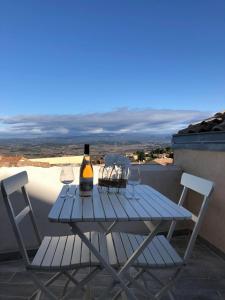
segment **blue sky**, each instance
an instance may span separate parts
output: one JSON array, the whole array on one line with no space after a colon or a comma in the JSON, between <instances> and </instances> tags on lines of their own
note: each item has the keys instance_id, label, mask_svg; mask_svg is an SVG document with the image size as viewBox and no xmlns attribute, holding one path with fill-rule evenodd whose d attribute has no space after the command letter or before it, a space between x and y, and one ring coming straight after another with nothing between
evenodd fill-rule
<instances>
[{"instance_id":1,"label":"blue sky","mask_svg":"<svg viewBox=\"0 0 225 300\"><path fill-rule=\"evenodd\" d=\"M80 115L88 116L95 113L108 113L119 110L138 111L157 111L169 109L175 111L192 110L196 119L196 111L202 111L202 117L224 109L225 99L225 0L219 0L123 0L103 1L93 0L89 1L79 0L44 0L40 1L28 0L1 0L0 5L0 88L1 118L6 118L19 115ZM0 123L0 129L5 126Z\"/></svg>"}]
</instances>

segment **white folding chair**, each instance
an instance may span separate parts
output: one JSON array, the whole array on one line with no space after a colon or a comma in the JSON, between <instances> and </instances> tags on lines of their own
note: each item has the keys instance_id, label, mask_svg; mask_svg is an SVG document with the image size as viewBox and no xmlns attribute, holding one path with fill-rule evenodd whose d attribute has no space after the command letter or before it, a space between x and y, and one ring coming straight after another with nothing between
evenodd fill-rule
<instances>
[{"instance_id":1,"label":"white folding chair","mask_svg":"<svg viewBox=\"0 0 225 300\"><path fill-rule=\"evenodd\" d=\"M192 213L192 220L194 224L193 230L183 257L181 257L171 244L170 241L173 235L177 221L173 221L170 227L167 237L163 235L157 235L144 250L137 260L133 265L138 272L132 277L128 274L127 281L127 286L133 284L140 288L140 284L136 280L141 276L145 284L142 287L142 291L152 299L161 299L167 292L171 300L175 299L171 289L183 268L187 263L190 257L198 234L209 203L210 196L213 190L214 183L205 179L185 173L182 173L181 184L183 186L183 190L178 205L183 206L188 190L191 190L200 194L203 196L203 201L198 216L197 216ZM111 264L117 267L121 267L125 261L132 253L144 240L144 236L124 233L111 233L107 235L107 243L109 249L111 244L114 244L115 248L110 251L114 251L115 255L111 257ZM173 277L165 284L151 271L154 269L168 269L171 268L175 270ZM150 293L144 275L150 276L160 287L159 291L156 294ZM116 294L113 299L117 299L122 291L121 288Z\"/></svg>"},{"instance_id":2,"label":"white folding chair","mask_svg":"<svg viewBox=\"0 0 225 300\"><path fill-rule=\"evenodd\" d=\"M76 290L80 289L85 290L85 286L101 269L98 261L90 252L88 248L82 242L78 235L60 236L45 236L43 240L41 240L29 198L25 188L25 186L28 182L28 177L26 172L24 171L1 181L1 189L4 201L9 217L18 245L21 254L27 271L38 288L32 295L30 298L40 299L42 292L47 295L49 299L68 299ZM29 215L35 234L37 240L40 246L32 261L30 261L19 225L26 215ZM58 297L47 287L62 275L64 275L76 286L65 295L65 288L61 297ZM16 215L10 199L10 195L19 190L22 192L26 207ZM93 267L92 270L85 278L78 282L74 277L74 276L79 269L84 267ZM56 272L47 282L42 283L36 272ZM85 235L91 240L96 239L101 240L105 239L103 233L90 232ZM72 275L69 271L73 271Z\"/></svg>"}]
</instances>

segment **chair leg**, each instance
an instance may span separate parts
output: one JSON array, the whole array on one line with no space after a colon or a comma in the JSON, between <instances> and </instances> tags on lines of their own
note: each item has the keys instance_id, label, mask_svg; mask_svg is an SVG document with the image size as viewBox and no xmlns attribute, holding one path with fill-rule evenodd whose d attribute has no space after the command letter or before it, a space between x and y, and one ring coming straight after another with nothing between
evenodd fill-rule
<instances>
[{"instance_id":1,"label":"chair leg","mask_svg":"<svg viewBox=\"0 0 225 300\"><path fill-rule=\"evenodd\" d=\"M29 298L28 296L28 300L40 300L41 295L42 293L40 289L36 290L35 291Z\"/></svg>"},{"instance_id":2,"label":"chair leg","mask_svg":"<svg viewBox=\"0 0 225 300\"><path fill-rule=\"evenodd\" d=\"M38 278L34 273L30 272L29 273L31 276L36 285L38 286L41 291L47 295L50 299L54 300L58 300L58 298L49 290L47 288Z\"/></svg>"},{"instance_id":3,"label":"chair leg","mask_svg":"<svg viewBox=\"0 0 225 300\"><path fill-rule=\"evenodd\" d=\"M148 270L145 271L145 272L156 281L159 285L160 286L164 286L164 283L156 277L153 273Z\"/></svg>"},{"instance_id":4,"label":"chair leg","mask_svg":"<svg viewBox=\"0 0 225 300\"><path fill-rule=\"evenodd\" d=\"M147 294L149 295L150 299L161 299L163 295L167 292L171 300L175 300L175 296L173 294L169 289L170 288L174 285L175 281L178 277L180 274L182 270L182 268L178 268L180 269L177 269L174 275L170 281L166 285L153 274L148 270L143 270L138 272L134 277L128 279L130 280L127 282L127 286L129 286L132 284L133 284L139 288L142 286L133 280L137 279L145 272L153 278L162 288L159 292L154 295L150 293L147 289L147 286L144 279L143 282L144 280L145 289L144 289ZM118 298L122 291L122 289L120 289L115 295L112 299L115 300ZM142 278L143 280L143 275Z\"/></svg>"},{"instance_id":5,"label":"chair leg","mask_svg":"<svg viewBox=\"0 0 225 300\"><path fill-rule=\"evenodd\" d=\"M126 283L127 287L128 287L134 283L134 280L138 279L143 273L143 270L138 271L132 278L130 278ZM118 299L118 298L123 291L121 288L120 288L113 297L112 300L114 300ZM153 300L153 295L150 295L150 299L152 297ZM138 286L140 286L139 284Z\"/></svg>"},{"instance_id":6,"label":"chair leg","mask_svg":"<svg viewBox=\"0 0 225 300\"><path fill-rule=\"evenodd\" d=\"M48 286L53 282L54 282L58 277L62 275L63 274L59 272L57 273L53 276L47 281L43 284L46 288ZM39 289L35 291L29 298L31 300L36 294L40 294L38 297L38 295L33 299L38 300L40 298L41 294L41 290Z\"/></svg>"},{"instance_id":7,"label":"chair leg","mask_svg":"<svg viewBox=\"0 0 225 300\"><path fill-rule=\"evenodd\" d=\"M130 283L137 287L138 290L142 290L141 291L146 293L150 298L151 299L155 299L154 295L147 289L149 288L147 288L136 281L136 279L138 279L138 277L136 278L132 277L131 276L126 274L126 276L129 282L132 282ZM143 273L143 270L140 271L140 277Z\"/></svg>"},{"instance_id":8,"label":"chair leg","mask_svg":"<svg viewBox=\"0 0 225 300\"><path fill-rule=\"evenodd\" d=\"M171 300L176 300L175 297L171 291L168 291L168 294Z\"/></svg>"},{"instance_id":9,"label":"chair leg","mask_svg":"<svg viewBox=\"0 0 225 300\"><path fill-rule=\"evenodd\" d=\"M146 290L147 288L148 290L148 285L144 276L144 274L143 273L141 277L142 279Z\"/></svg>"},{"instance_id":10,"label":"chair leg","mask_svg":"<svg viewBox=\"0 0 225 300\"><path fill-rule=\"evenodd\" d=\"M168 283L165 285L163 287L159 292L155 294L156 299L161 299L162 297L165 293L169 293L170 291L170 294L169 295L172 300L174 300L174 297L169 289L175 284L175 279L176 281L178 277L183 269L182 268L178 268L180 269L177 269L175 273Z\"/></svg>"},{"instance_id":11,"label":"chair leg","mask_svg":"<svg viewBox=\"0 0 225 300\"><path fill-rule=\"evenodd\" d=\"M88 274L84 279L78 282L73 278L72 275L67 272L65 272L65 275L69 277L73 283L74 282L76 285L76 281L77 283L77 284L74 288L61 298L61 300L65 300L69 298L73 293L75 291L80 289L82 290L86 290L83 288L99 271L103 270L99 268L96 268Z\"/></svg>"},{"instance_id":12,"label":"chair leg","mask_svg":"<svg viewBox=\"0 0 225 300\"><path fill-rule=\"evenodd\" d=\"M40 299L42 292L40 290L37 294L37 297L36 295L35 300L40 300Z\"/></svg>"},{"instance_id":13,"label":"chair leg","mask_svg":"<svg viewBox=\"0 0 225 300\"><path fill-rule=\"evenodd\" d=\"M71 278L69 278L66 283L63 289L61 296L62 297L65 295L66 291L71 280L69 279ZM80 269L77 269L72 272L72 276L74 277L79 270Z\"/></svg>"},{"instance_id":14,"label":"chair leg","mask_svg":"<svg viewBox=\"0 0 225 300\"><path fill-rule=\"evenodd\" d=\"M104 293L101 294L98 300L105 300L110 291L113 289L116 284L114 280L112 280L112 281L107 287Z\"/></svg>"},{"instance_id":15,"label":"chair leg","mask_svg":"<svg viewBox=\"0 0 225 300\"><path fill-rule=\"evenodd\" d=\"M57 273L44 283L42 283L36 275L30 271L28 271L32 278L35 283L39 289L34 292L29 298L30 300L34 298L35 296L35 300L39 300L43 291L50 299L54 300L63 299L67 299L74 290L74 289L70 292L68 292L64 297L65 292L64 291L67 287L70 281L74 283L76 287L74 288L80 289L83 291L87 290L83 287L91 278L96 275L94 274L102 269L96 268L91 272L82 280L80 282L76 280L73 276L77 273L78 269L75 270L72 274L72 275L68 272L67 271L59 272ZM63 274L69 278L64 288L63 293L64 294L59 298L46 287L56 280L59 276L63 275Z\"/></svg>"}]
</instances>

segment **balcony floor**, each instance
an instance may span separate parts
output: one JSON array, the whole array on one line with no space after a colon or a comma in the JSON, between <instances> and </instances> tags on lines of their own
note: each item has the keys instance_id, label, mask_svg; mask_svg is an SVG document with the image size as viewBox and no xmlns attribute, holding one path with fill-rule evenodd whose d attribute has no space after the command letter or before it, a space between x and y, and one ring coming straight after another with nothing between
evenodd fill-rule
<instances>
[{"instance_id":1,"label":"balcony floor","mask_svg":"<svg viewBox=\"0 0 225 300\"><path fill-rule=\"evenodd\" d=\"M204 244L198 241L195 247L192 258L180 277L175 287L174 292L177 300L220 300L225 299L225 261ZM18 300L27 299L35 289L35 286L25 271L21 260L14 261L2 262L0 264L0 300ZM111 280L110 276L106 274L102 273L95 278L91 283L93 294L98 296ZM65 278L61 276L52 286L52 290L59 294L65 282ZM185 241L185 237L176 237L174 241L176 248L180 250L184 249ZM163 279L170 275L169 271L156 271L157 275ZM40 278L46 280L50 276L46 273L40 273ZM78 293L70 299L84 299L80 293ZM152 290L156 290L156 286L149 279L148 283ZM84 275L86 271L82 270L78 275L81 279ZM149 299L142 296L137 292L138 299ZM163 300L169 299L168 297L164 297ZM48 298L42 297L43 300Z\"/></svg>"}]
</instances>

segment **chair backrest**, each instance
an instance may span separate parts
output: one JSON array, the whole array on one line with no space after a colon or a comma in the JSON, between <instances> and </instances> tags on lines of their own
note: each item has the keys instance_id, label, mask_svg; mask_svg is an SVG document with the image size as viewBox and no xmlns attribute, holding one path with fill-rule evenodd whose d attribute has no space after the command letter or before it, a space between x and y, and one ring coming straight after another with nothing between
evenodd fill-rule
<instances>
[{"instance_id":1,"label":"chair backrest","mask_svg":"<svg viewBox=\"0 0 225 300\"><path fill-rule=\"evenodd\" d=\"M115 154L107 154L104 159L105 163L105 166L108 167L116 165L122 166L127 169L128 169L131 163L130 162L129 158L126 157L126 156L119 154L113 153Z\"/></svg>"},{"instance_id":2,"label":"chair backrest","mask_svg":"<svg viewBox=\"0 0 225 300\"><path fill-rule=\"evenodd\" d=\"M4 202L9 216L10 221L12 225L15 236L21 253L26 265L29 265L30 262L24 242L23 237L19 225L26 215L29 214L34 230L37 240L41 244L41 239L35 220L33 212L29 198L25 188L25 186L28 182L27 172L23 171L23 172L17 174L9 177L1 181L1 189L3 197ZM10 199L10 195L19 190L21 190L24 199L26 204L26 207L16 215L15 214L12 204L12 202Z\"/></svg>"},{"instance_id":3,"label":"chair backrest","mask_svg":"<svg viewBox=\"0 0 225 300\"><path fill-rule=\"evenodd\" d=\"M185 261L189 258L191 254L198 234L205 215L208 205L211 193L212 193L214 187L214 183L213 182L193 175L185 173L183 173L181 179L181 184L184 187L179 201L178 205L183 206L185 199L186 199L188 190L191 190L196 192L202 195L203 199L202 204L199 211L198 216L197 216L192 213L192 220L195 224L189 241L184 255L184 259ZM171 225L167 236L168 240L170 240L172 236L175 229L176 223L174 220Z\"/></svg>"}]
</instances>

